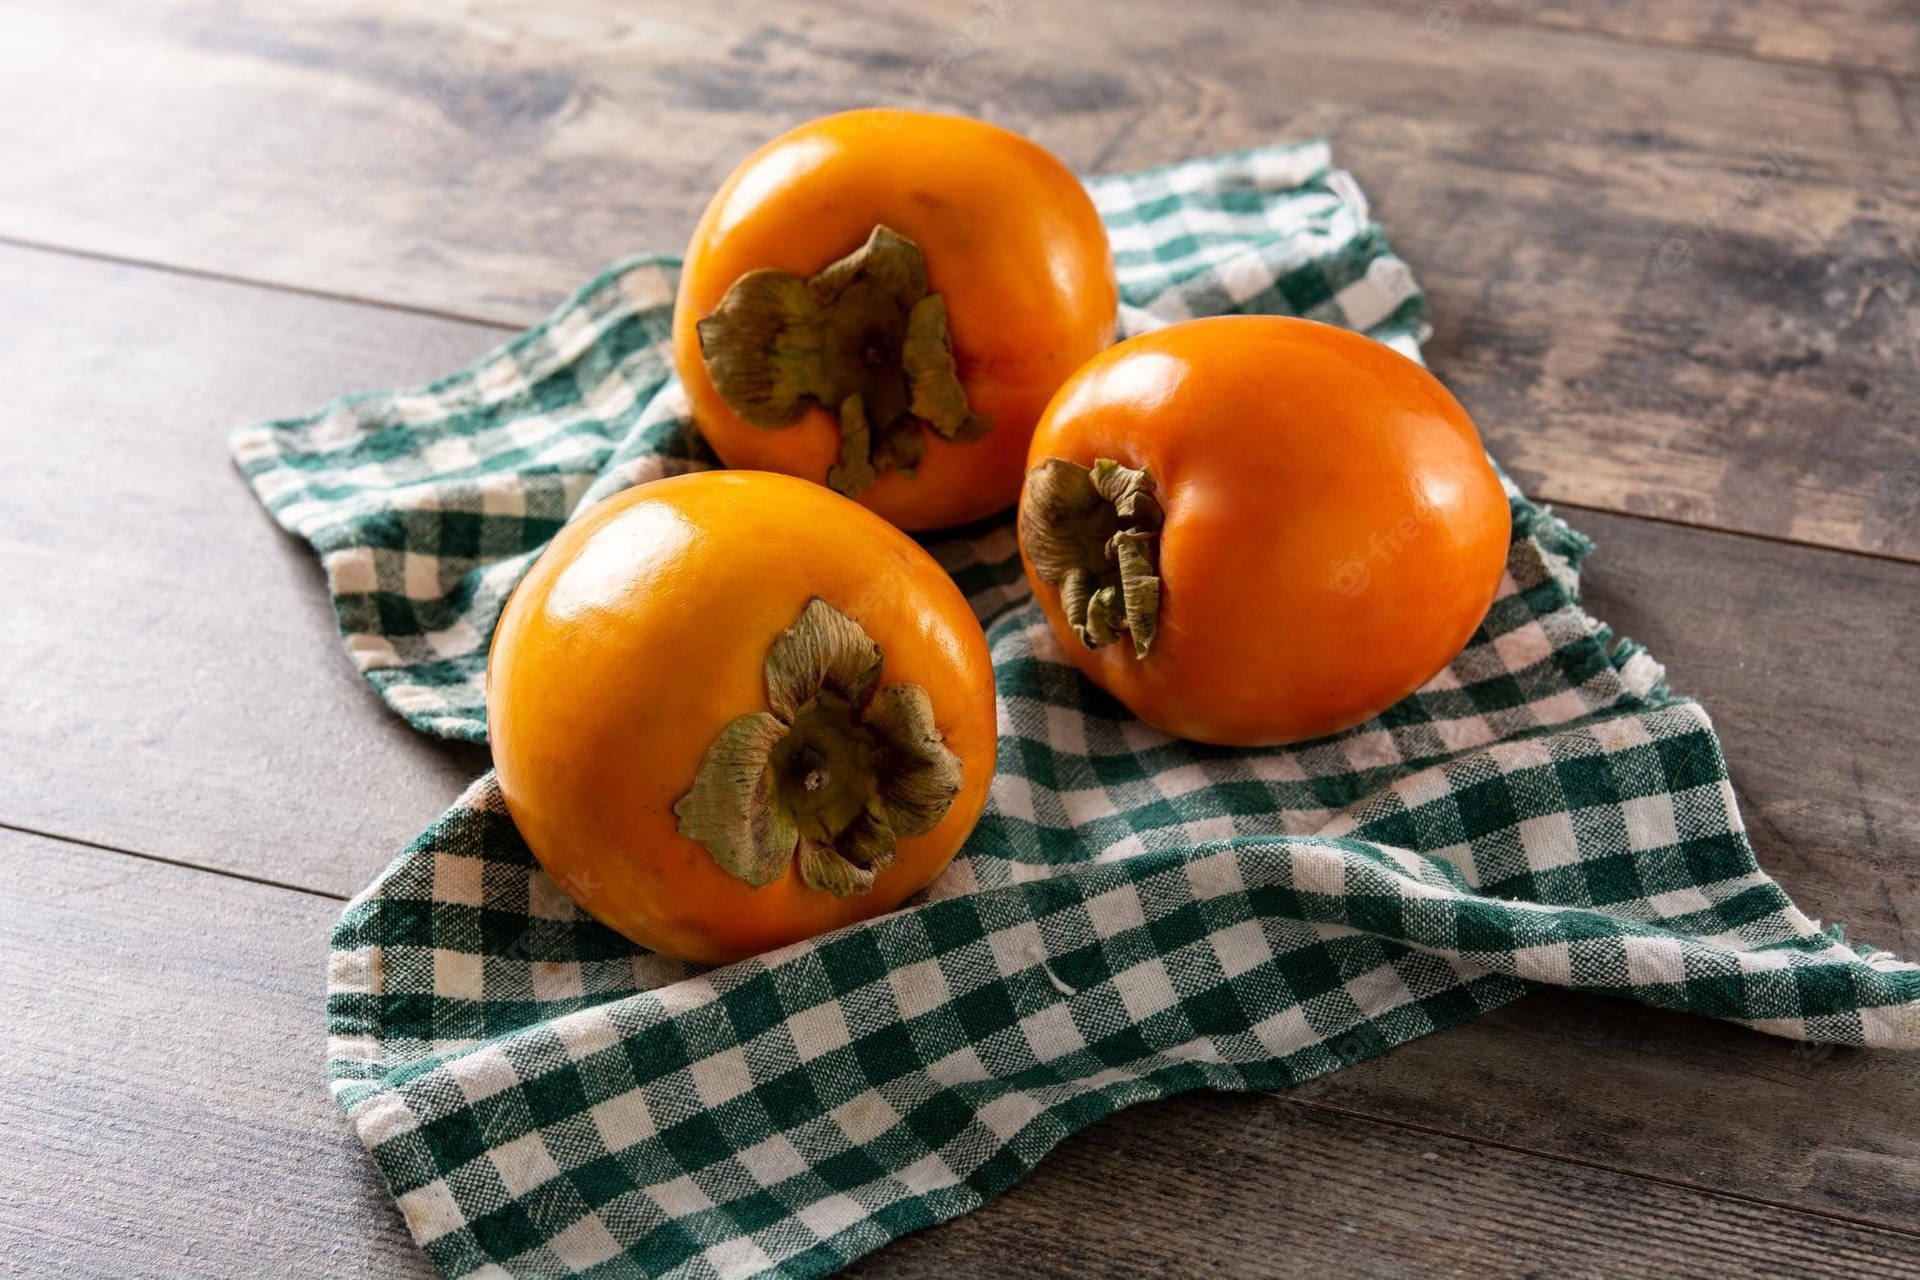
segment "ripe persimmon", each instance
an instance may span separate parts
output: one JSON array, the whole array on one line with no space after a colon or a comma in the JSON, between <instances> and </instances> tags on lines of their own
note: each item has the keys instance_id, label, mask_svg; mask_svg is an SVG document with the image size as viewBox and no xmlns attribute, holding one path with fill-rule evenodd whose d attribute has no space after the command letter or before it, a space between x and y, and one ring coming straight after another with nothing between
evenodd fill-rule
<instances>
[{"instance_id":1,"label":"ripe persimmon","mask_svg":"<svg viewBox=\"0 0 1920 1280\"><path fill-rule=\"evenodd\" d=\"M712 197L687 249L674 315L674 358L700 431L727 466L783 472L829 485L905 529L922 530L964 523L1012 506L1018 496L1030 432L1049 399L1071 371L1112 342L1118 296L1105 230L1085 189L1051 153L1018 135L978 120L910 111L860 110L813 120L775 139L750 156Z\"/></svg>"},{"instance_id":2,"label":"ripe persimmon","mask_svg":"<svg viewBox=\"0 0 1920 1280\"><path fill-rule=\"evenodd\" d=\"M1090 362L1062 388L1035 431L1019 516L1020 549L1037 599L1072 662L1152 726L1179 737L1221 745L1271 745L1330 734L1375 716L1431 679L1462 649L1487 611L1502 577L1511 531L1507 499L1467 412L1425 368L1363 335L1295 318L1237 316L1183 322L1121 343Z\"/></svg>"},{"instance_id":3,"label":"ripe persimmon","mask_svg":"<svg viewBox=\"0 0 1920 1280\"><path fill-rule=\"evenodd\" d=\"M984 637L961 591L923 548L872 513L816 484L769 473L708 472L655 481L607 499L564 528L517 587L503 613L489 657L487 700L493 757L505 803L523 837L552 879L597 919L645 946L698 963L722 964L891 910L940 874L972 829L986 801L996 750L994 683Z\"/></svg>"}]
</instances>

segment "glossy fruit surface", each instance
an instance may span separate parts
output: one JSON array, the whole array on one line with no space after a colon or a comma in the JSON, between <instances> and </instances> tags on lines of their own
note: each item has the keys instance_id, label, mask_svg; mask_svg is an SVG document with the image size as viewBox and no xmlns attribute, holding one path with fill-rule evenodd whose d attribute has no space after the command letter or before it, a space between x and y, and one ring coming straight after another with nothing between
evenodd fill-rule
<instances>
[{"instance_id":1,"label":"glossy fruit surface","mask_svg":"<svg viewBox=\"0 0 1920 1280\"><path fill-rule=\"evenodd\" d=\"M1105 230L1083 186L1051 153L1012 132L971 119L908 111L864 109L811 121L766 144L735 171L708 205L687 250L675 311L674 358L702 434L728 466L783 472L834 486L904 529L944 528L1008 509L1017 500L1031 429L1066 376L1112 341L1118 295ZM882 288L856 288L841 297L839 319L821 323L825 298L846 283L821 281L821 273L872 246L878 228L901 257L889 260ZM874 443L854 467L844 458L843 397L859 388ZM915 318L926 322L919 365L902 356L910 304L928 295L939 298ZM729 347L746 357L738 392L708 363ZM741 413L772 381L786 388L758 408L773 425L752 425ZM940 419L940 403L952 408L952 419L937 431L909 413ZM734 308L751 314L731 333L717 326ZM846 358L796 366L838 343ZM734 289L748 276L763 287L756 303ZM926 385L908 388L902 378L923 372ZM906 283L917 255L923 274ZM888 420L902 429L886 438Z\"/></svg>"},{"instance_id":2,"label":"glossy fruit surface","mask_svg":"<svg viewBox=\"0 0 1920 1280\"><path fill-rule=\"evenodd\" d=\"M1502 577L1510 534L1508 503L1468 414L1421 366L1358 334L1308 321L1271 317L1222 317L1182 323L1121 343L1091 362L1063 387L1035 432L1021 514L1021 548L1037 598L1071 661L1151 725L1182 738L1227 745L1274 745L1326 735L1377 715L1429 680L1460 651L1486 613Z\"/></svg>"},{"instance_id":3,"label":"glossy fruit surface","mask_svg":"<svg viewBox=\"0 0 1920 1280\"><path fill-rule=\"evenodd\" d=\"M985 802L995 760L994 683L983 634L959 589L922 548L870 512L814 484L768 473L707 472L648 483L608 499L563 528L514 592L495 635L488 672L488 709L494 761L507 806L523 836L553 880L599 920L645 946L700 963L724 963L888 911L939 875L971 830Z\"/></svg>"}]
</instances>

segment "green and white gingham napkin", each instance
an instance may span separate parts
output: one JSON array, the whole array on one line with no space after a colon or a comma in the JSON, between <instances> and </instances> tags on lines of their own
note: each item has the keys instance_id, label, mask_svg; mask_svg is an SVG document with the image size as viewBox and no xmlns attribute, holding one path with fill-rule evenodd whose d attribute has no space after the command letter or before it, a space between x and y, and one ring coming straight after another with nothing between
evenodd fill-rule
<instances>
[{"instance_id":1,"label":"green and white gingham napkin","mask_svg":"<svg viewBox=\"0 0 1920 1280\"><path fill-rule=\"evenodd\" d=\"M1628 997L1793 1037L1847 1044L1920 1047L1920 969L1822 930L1755 864L1706 712L1667 690L1656 662L1581 611L1575 594L1586 540L1513 491L1514 537L1504 586L1469 648L1425 688L1368 725L1295 748L1237 752L1176 741L1145 727L1075 673L1026 592L1007 518L924 541L968 593L990 638L999 687L999 769L987 814L959 858L921 901L888 917L719 970L702 972L642 951L584 916L535 865L486 776L348 907L335 933L329 976L332 1085L425 1250L448 1275L819 1276L905 1233L963 1214L1017 1180L1060 1139L1119 1107L1197 1087L1280 1090L1506 1003L1542 982ZM322 556L350 656L396 711L427 732L481 742L486 644L506 595L543 544L589 501L655 476L714 464L693 436L667 354L675 262L652 256L616 263L540 325L457 374L417 390L344 398L314 415L238 432L233 451L263 502ZM1425 302L1324 143L1273 147L1088 183L1113 236L1128 327L1229 310L1299 314L1362 330L1417 358Z\"/></svg>"}]
</instances>

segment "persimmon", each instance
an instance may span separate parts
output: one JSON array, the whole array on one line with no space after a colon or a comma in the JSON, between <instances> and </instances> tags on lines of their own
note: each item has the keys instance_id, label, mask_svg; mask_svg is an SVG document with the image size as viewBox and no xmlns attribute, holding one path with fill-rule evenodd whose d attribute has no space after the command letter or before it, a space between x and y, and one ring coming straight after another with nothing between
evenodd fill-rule
<instances>
[{"instance_id":1,"label":"persimmon","mask_svg":"<svg viewBox=\"0 0 1920 1280\"><path fill-rule=\"evenodd\" d=\"M486 682L493 759L508 812L547 873L595 918L644 946L699 963L722 964L891 910L939 875L974 826L986 801L996 752L994 682L984 637L961 591L923 548L867 510L811 482L767 473L708 472L655 481L607 499L561 530L511 596L494 637Z\"/></svg>"},{"instance_id":2,"label":"persimmon","mask_svg":"<svg viewBox=\"0 0 1920 1280\"><path fill-rule=\"evenodd\" d=\"M1019 543L1035 596L1069 657L1086 676L1150 724L1175 736L1221 745L1269 745L1319 737L1366 721L1426 683L1462 649L1490 606L1505 566L1511 524L1506 497L1467 412L1425 368L1363 335L1296 318L1238 316L1183 322L1121 343L1089 363L1062 388L1035 431L1019 516Z\"/></svg>"},{"instance_id":3,"label":"persimmon","mask_svg":"<svg viewBox=\"0 0 1920 1280\"><path fill-rule=\"evenodd\" d=\"M1085 189L1051 153L1018 135L978 120L909 111L861 109L805 123L755 151L722 186L697 225L685 257L674 316L674 358L700 431L727 466L789 473L828 485L908 530L943 528L1009 509L1018 497L1029 435L1050 397L1072 371L1112 341L1118 301L1105 230Z\"/></svg>"}]
</instances>

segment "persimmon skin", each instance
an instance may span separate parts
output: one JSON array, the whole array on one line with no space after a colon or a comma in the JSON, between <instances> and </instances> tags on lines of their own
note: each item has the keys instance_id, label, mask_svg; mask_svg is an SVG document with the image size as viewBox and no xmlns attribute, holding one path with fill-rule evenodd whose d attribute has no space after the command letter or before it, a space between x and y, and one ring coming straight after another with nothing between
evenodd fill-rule
<instances>
[{"instance_id":1,"label":"persimmon skin","mask_svg":"<svg viewBox=\"0 0 1920 1280\"><path fill-rule=\"evenodd\" d=\"M880 223L916 242L925 258L930 290L943 294L958 373L972 411L992 418L993 430L982 439L957 444L927 433L926 454L912 476L889 470L855 499L905 530L928 530L977 520L1010 507L1018 498L1031 429L1062 381L1113 340L1118 294L1105 229L1084 187L1056 158L1032 141L982 121L922 112L870 109L829 116L802 125L761 147L721 186L697 225L686 254L674 314L674 360L700 431L727 466L783 472L823 483L840 449L837 418L818 407L790 427L763 430L741 420L715 390L702 359L696 323L713 312L734 282L750 269L773 267L808 277L861 245Z\"/></svg>"},{"instance_id":2,"label":"persimmon skin","mask_svg":"<svg viewBox=\"0 0 1920 1280\"><path fill-rule=\"evenodd\" d=\"M983 634L962 593L923 549L880 518L824 488L773 473L704 472L647 483L605 500L564 528L513 592L492 642L487 693L492 755L506 806L527 843L554 881L594 917L644 946L701 964L725 964L892 910L940 874L973 828L986 802L997 750L993 676ZM939 732L963 765L963 786L937 827L904 840L869 892L841 898L806 885L794 867L758 889L726 873L703 845L680 833L672 806L690 787L712 740L733 718L768 707L762 670L771 644L816 594L858 622L885 654L880 683L912 682L929 693Z\"/></svg>"},{"instance_id":3,"label":"persimmon skin","mask_svg":"<svg viewBox=\"0 0 1920 1280\"><path fill-rule=\"evenodd\" d=\"M1150 724L1176 737L1229 746L1276 745L1324 736L1368 720L1426 683L1457 655L1487 612L1503 576L1510 536L1509 504L1468 414L1431 373L1380 343L1332 326L1292 318L1241 316L1183 322L1121 343L1091 362L1063 387L1035 431L1029 465L1055 456L1087 467L1100 457L1153 471L1166 520L1158 544L1161 597L1157 634L1144 661L1125 639L1090 651L1069 629L1056 588L1041 581L1022 549L1034 594L1067 656L1083 673Z\"/></svg>"}]
</instances>

